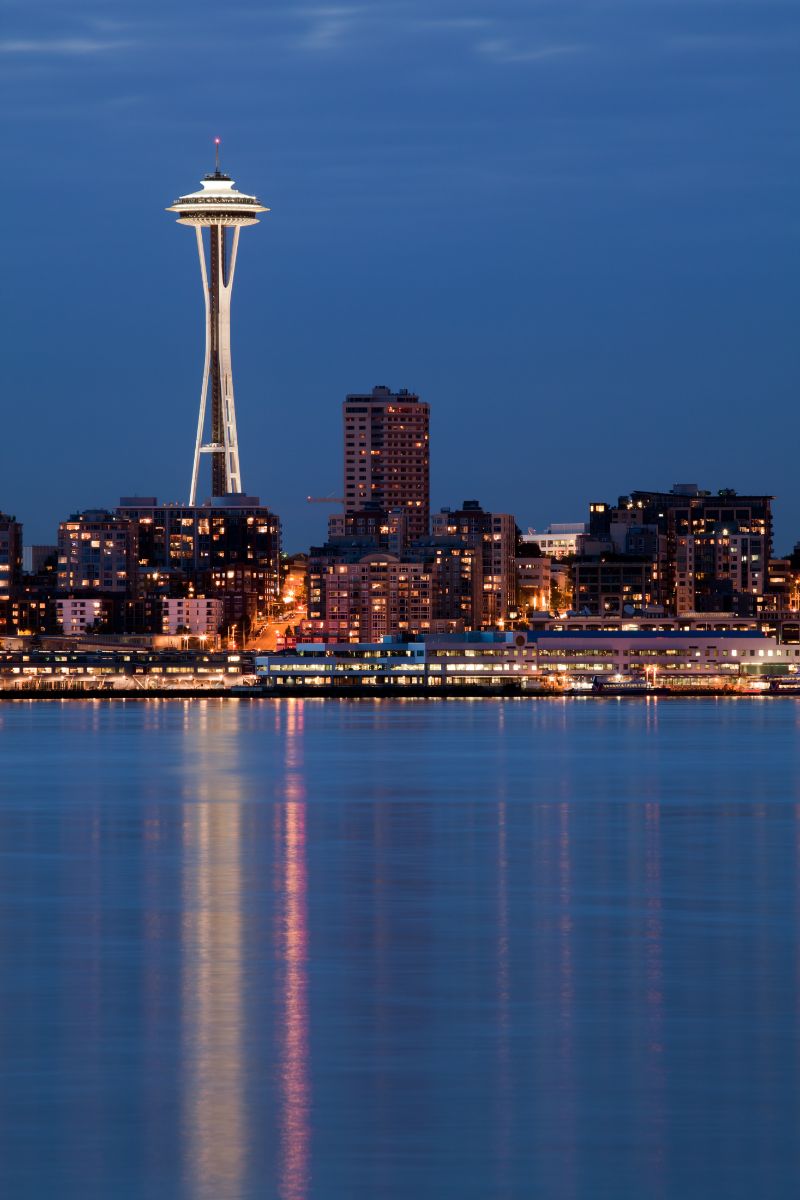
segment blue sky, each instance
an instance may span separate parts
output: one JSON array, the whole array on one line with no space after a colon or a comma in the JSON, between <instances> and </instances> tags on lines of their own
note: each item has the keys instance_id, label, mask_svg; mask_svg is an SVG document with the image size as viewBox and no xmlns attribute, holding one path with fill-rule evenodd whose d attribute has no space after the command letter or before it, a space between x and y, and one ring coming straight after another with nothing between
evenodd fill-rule
<instances>
[{"instance_id":1,"label":"blue sky","mask_svg":"<svg viewBox=\"0 0 800 1200\"><path fill-rule=\"evenodd\" d=\"M345 393L381 383L418 390L432 405L432 500L435 507L474 497L526 525L583 518L589 501L680 481L777 493L777 550L800 538L797 454L800 179L798 148L800 5L769 0L403 0L365 4L241 4L0 0L0 83L6 187L14 193L4 234L5 379L0 457L0 507L24 520L28 541L51 541L57 521L78 508L114 504L123 492L186 499L202 362L202 306L193 237L162 210L212 167L212 136L222 135L224 167L273 210L257 228L244 231L234 296L234 369L244 485L281 513L289 550L322 540L326 510L303 499L341 489L340 403Z\"/></svg>"}]
</instances>

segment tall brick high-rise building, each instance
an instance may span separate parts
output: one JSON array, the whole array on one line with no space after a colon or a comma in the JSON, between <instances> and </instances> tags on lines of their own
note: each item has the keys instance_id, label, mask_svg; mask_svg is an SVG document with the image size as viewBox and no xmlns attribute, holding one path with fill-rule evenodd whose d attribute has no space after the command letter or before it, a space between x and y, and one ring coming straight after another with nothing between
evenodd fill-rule
<instances>
[{"instance_id":1,"label":"tall brick high-rise building","mask_svg":"<svg viewBox=\"0 0 800 1200\"><path fill-rule=\"evenodd\" d=\"M429 405L405 389L396 393L380 385L367 394L348 394L343 405L344 433L344 488L345 510L351 512L359 510L370 504L387 511L402 508L408 513L408 540L427 536L429 528Z\"/></svg>"}]
</instances>

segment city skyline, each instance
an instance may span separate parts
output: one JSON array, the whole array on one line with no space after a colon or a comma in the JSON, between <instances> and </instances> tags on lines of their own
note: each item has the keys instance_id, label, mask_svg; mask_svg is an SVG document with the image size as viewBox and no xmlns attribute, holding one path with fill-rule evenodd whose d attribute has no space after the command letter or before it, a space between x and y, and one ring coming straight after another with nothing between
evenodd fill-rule
<instances>
[{"instance_id":1,"label":"city skyline","mask_svg":"<svg viewBox=\"0 0 800 1200\"><path fill-rule=\"evenodd\" d=\"M785 1200L797 1191L800 1018L800 496L797 480L800 235L800 0L325 0L221 4L216 0L1 0L0 103L8 216L1 297L4 426L0 444L0 804L3 1060L0 1195L65 1200L365 1200L588 1200Z\"/></svg>"},{"instance_id":2,"label":"city skyline","mask_svg":"<svg viewBox=\"0 0 800 1200\"><path fill-rule=\"evenodd\" d=\"M305 495L339 494L338 459L325 450L337 438L342 396L383 383L416 391L432 408L432 508L475 495L492 508L515 513L522 527L579 519L591 498L614 498L618 478L667 489L678 479L777 495L776 549L789 550L800 514L789 454L799 373L794 335L797 162L788 120L796 90L791 52L800 35L799 16L781 4L655 6L644 16L623 0L602 10L578 2L553 12L500 2L489 18L477 6L399 4L380 14L334 9L238 17L227 35L238 66L224 94L204 97L193 85L212 55L210 6L192 6L194 34L181 57L170 53L178 20L146 4L119 29L92 3L69 16L47 4L53 34L33 36L23 7L13 8L3 56L17 116L6 143L15 170L33 192L59 192L59 223L25 210L9 250L8 388L50 435L4 446L2 505L25 521L27 541L52 540L52 514L114 503L119 494L139 491L186 501L186 428L196 419L200 299L183 243L162 219L163 202L206 164L211 136L222 134L232 172L270 200L270 237L253 238L237 289L235 342L243 478L284 520L287 547L299 547L322 537L325 513L306 506ZM142 338L152 350L147 374L132 368L131 348ZM63 446L79 448L88 465L78 478L64 466ZM498 451L483 454L487 410ZM63 228L90 230L88 238L64 237ZM767 430L757 424L765 408L775 419ZM151 287L155 251L160 284Z\"/></svg>"}]
</instances>

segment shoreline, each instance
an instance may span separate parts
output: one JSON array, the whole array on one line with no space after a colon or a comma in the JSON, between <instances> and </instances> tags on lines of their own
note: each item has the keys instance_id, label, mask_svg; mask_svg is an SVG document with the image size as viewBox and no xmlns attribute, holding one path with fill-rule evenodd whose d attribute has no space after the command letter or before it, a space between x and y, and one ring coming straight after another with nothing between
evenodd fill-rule
<instances>
[{"instance_id":1,"label":"shoreline","mask_svg":"<svg viewBox=\"0 0 800 1200\"><path fill-rule=\"evenodd\" d=\"M548 700L671 699L698 698L748 700L768 698L800 698L800 692L778 691L745 692L718 688L655 689L590 691L586 690L565 691L476 688L429 689L363 688L338 688L334 690L311 687L287 689L278 692L259 689L187 689L180 691L169 689L120 689L8 690L0 689L0 702L51 701L136 701L234 700L238 701L304 699L335 700L371 699L422 700L483 699Z\"/></svg>"}]
</instances>

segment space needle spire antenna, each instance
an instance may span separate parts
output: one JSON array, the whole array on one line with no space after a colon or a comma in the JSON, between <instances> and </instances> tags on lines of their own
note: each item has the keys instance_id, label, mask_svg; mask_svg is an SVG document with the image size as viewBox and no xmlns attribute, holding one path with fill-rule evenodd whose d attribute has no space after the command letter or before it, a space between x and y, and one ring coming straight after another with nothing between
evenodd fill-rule
<instances>
[{"instance_id":1,"label":"space needle spire antenna","mask_svg":"<svg viewBox=\"0 0 800 1200\"><path fill-rule=\"evenodd\" d=\"M230 316L231 295L241 227L258 224L258 214L270 211L256 197L238 192L232 179L220 170L220 137L215 137L215 171L201 180L201 190L180 197L167 210L178 214L177 223L195 228L205 306L206 339L203 378L188 504L196 505L200 458L203 453L211 455L212 497L243 493L239 456L231 363ZM211 395L210 423L207 418L209 383ZM204 239L204 230L208 230L208 239Z\"/></svg>"}]
</instances>

